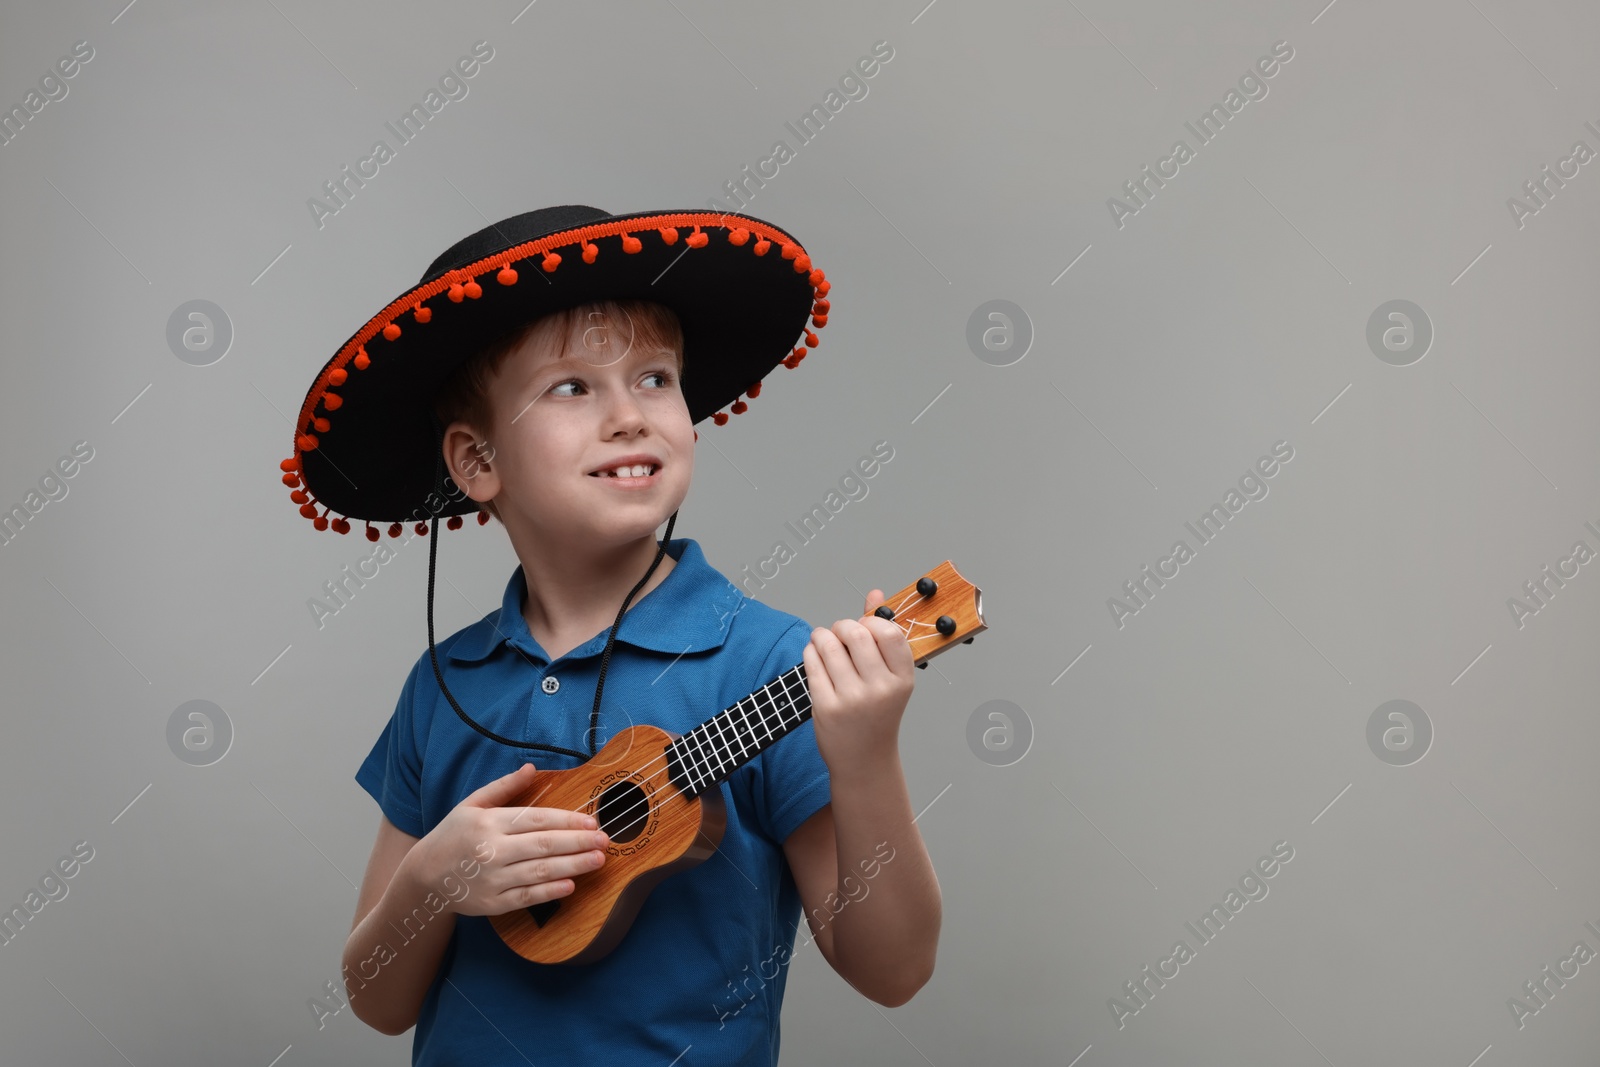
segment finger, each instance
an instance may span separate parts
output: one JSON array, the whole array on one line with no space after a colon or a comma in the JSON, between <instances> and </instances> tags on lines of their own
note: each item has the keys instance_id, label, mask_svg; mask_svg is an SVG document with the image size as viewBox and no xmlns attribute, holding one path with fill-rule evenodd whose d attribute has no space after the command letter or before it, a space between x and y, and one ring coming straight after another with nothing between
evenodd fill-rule
<instances>
[{"instance_id":1,"label":"finger","mask_svg":"<svg viewBox=\"0 0 1600 1067\"><path fill-rule=\"evenodd\" d=\"M599 869L606 861L605 853L600 850L590 850L573 855L563 855L525 861L507 865L505 872L509 879L506 889L513 892L516 887L535 887L572 878Z\"/></svg>"},{"instance_id":2,"label":"finger","mask_svg":"<svg viewBox=\"0 0 1600 1067\"><path fill-rule=\"evenodd\" d=\"M599 824L594 817L583 812L551 807L529 805L525 806L507 806L497 809L500 830L508 834L525 834L531 831L581 830L595 830Z\"/></svg>"},{"instance_id":3,"label":"finger","mask_svg":"<svg viewBox=\"0 0 1600 1067\"><path fill-rule=\"evenodd\" d=\"M834 693L848 692L860 684L859 676L850 654L833 629L820 628L812 633L812 645L817 651L827 671Z\"/></svg>"},{"instance_id":4,"label":"finger","mask_svg":"<svg viewBox=\"0 0 1600 1067\"><path fill-rule=\"evenodd\" d=\"M610 840L601 830L547 830L536 834L517 834L509 839L503 854L505 858L502 866L511 867L527 861L553 857L578 855L597 850L604 851Z\"/></svg>"},{"instance_id":5,"label":"finger","mask_svg":"<svg viewBox=\"0 0 1600 1067\"><path fill-rule=\"evenodd\" d=\"M833 631L847 648L857 674L862 680L867 682L888 677L891 673L879 648L879 638L874 628L855 620L841 620L835 624Z\"/></svg>"},{"instance_id":6,"label":"finger","mask_svg":"<svg viewBox=\"0 0 1600 1067\"><path fill-rule=\"evenodd\" d=\"M836 699L836 692L827 668L814 643L808 644L801 650L806 673L806 687L813 697L825 703L833 703ZM817 635L813 633L813 642Z\"/></svg>"},{"instance_id":7,"label":"finger","mask_svg":"<svg viewBox=\"0 0 1600 1067\"><path fill-rule=\"evenodd\" d=\"M491 895L485 914L490 915L505 914L567 896L576 890L575 882L569 879L559 879L538 885L514 885Z\"/></svg>"},{"instance_id":8,"label":"finger","mask_svg":"<svg viewBox=\"0 0 1600 1067\"><path fill-rule=\"evenodd\" d=\"M499 807L509 805L525 792L535 780L534 764L525 763L513 771L484 785L464 799L463 803L478 807Z\"/></svg>"},{"instance_id":9,"label":"finger","mask_svg":"<svg viewBox=\"0 0 1600 1067\"><path fill-rule=\"evenodd\" d=\"M911 676L915 665L915 656L911 648L908 636L901 627L885 620L881 626L868 621L863 623L876 635L879 649L885 663L890 671L896 675L904 677Z\"/></svg>"},{"instance_id":10,"label":"finger","mask_svg":"<svg viewBox=\"0 0 1600 1067\"><path fill-rule=\"evenodd\" d=\"M869 616L873 614L876 608L884 602L885 598L882 590L876 588L870 591L866 599L863 615Z\"/></svg>"}]
</instances>

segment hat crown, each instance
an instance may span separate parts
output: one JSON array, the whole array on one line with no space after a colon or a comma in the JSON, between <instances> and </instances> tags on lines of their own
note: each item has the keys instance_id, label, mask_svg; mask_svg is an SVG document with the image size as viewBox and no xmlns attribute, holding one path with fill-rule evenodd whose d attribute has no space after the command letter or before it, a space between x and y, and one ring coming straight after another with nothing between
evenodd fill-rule
<instances>
[{"instance_id":1,"label":"hat crown","mask_svg":"<svg viewBox=\"0 0 1600 1067\"><path fill-rule=\"evenodd\" d=\"M418 283L424 284L445 274L509 248L558 232L617 217L610 213L588 205L562 205L536 209L495 222L459 240L434 259Z\"/></svg>"}]
</instances>

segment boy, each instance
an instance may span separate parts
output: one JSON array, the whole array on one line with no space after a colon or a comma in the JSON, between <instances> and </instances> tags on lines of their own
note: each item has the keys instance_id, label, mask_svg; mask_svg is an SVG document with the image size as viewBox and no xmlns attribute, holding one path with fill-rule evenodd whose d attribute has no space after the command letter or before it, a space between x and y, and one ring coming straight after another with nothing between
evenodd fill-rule
<instances>
[{"instance_id":1,"label":"boy","mask_svg":"<svg viewBox=\"0 0 1600 1067\"><path fill-rule=\"evenodd\" d=\"M394 518L419 499L430 516L429 653L413 667L394 714L356 776L384 811L343 957L352 1009L375 1030L396 1035L416 1025L413 1064L776 1064L787 964L801 910L825 959L864 996L889 1006L905 1003L932 975L940 916L939 887L913 819L896 748L899 723L913 687L913 657L899 627L872 614L883 594L872 589L863 617L822 629L750 599L706 562L695 540L670 536L692 475L694 424L742 393L754 398L767 371L805 356L788 348L806 321L825 326L827 282L788 234L749 216L672 212L619 216L577 206L530 212L481 230L444 253L415 286L341 347L308 394L285 479L318 527L349 531L348 515ZM813 717L721 782L728 824L717 854L655 887L617 948L591 965L531 964L500 941L487 917L558 899L607 861L609 842L589 816L563 809L507 806L545 769L576 767L635 721L681 734L803 660ZM498 610L433 647L431 609L438 515L475 511L501 521L520 560Z\"/></svg>"}]
</instances>

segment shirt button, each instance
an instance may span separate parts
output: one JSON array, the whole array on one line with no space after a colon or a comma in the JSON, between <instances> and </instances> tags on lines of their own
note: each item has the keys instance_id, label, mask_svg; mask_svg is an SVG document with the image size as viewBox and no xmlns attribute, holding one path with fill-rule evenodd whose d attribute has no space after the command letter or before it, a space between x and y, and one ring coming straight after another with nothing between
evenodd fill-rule
<instances>
[{"instance_id":1,"label":"shirt button","mask_svg":"<svg viewBox=\"0 0 1600 1067\"><path fill-rule=\"evenodd\" d=\"M547 694L554 694L559 690L560 686L559 680L553 676L547 676L542 683L542 689Z\"/></svg>"}]
</instances>

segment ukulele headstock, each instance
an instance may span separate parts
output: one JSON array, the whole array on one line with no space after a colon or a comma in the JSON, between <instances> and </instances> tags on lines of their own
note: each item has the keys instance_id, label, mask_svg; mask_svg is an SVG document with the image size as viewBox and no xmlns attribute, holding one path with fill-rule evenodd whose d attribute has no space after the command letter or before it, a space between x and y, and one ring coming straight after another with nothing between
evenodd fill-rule
<instances>
[{"instance_id":1,"label":"ukulele headstock","mask_svg":"<svg viewBox=\"0 0 1600 1067\"><path fill-rule=\"evenodd\" d=\"M895 623L906 635L918 668L924 668L932 657L959 643L970 643L974 636L987 628L982 613L981 591L963 578L947 559L913 583L887 596L874 613Z\"/></svg>"}]
</instances>

